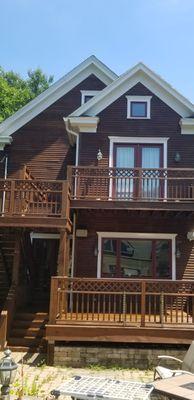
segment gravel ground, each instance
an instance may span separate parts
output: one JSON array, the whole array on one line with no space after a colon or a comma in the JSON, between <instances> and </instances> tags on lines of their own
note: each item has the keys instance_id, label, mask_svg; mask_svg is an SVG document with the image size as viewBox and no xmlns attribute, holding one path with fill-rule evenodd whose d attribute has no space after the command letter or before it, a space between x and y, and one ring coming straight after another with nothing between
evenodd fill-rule
<instances>
[{"instance_id":1,"label":"gravel ground","mask_svg":"<svg viewBox=\"0 0 194 400\"><path fill-rule=\"evenodd\" d=\"M149 370L126 369L116 368L103 368L99 366L94 366L89 368L85 368L55 367L46 366L44 355L36 354L16 353L11 354L18 365L17 375L15 381L12 387L12 394L18 396L21 387L22 375L23 375L24 394L34 396L46 397L50 395L51 390L58 387L63 381L68 379L75 375L93 375L105 377L109 377L115 379L127 380L145 382L151 382L153 379L153 371ZM0 357L2 357L4 353L0 352Z\"/></svg>"}]
</instances>

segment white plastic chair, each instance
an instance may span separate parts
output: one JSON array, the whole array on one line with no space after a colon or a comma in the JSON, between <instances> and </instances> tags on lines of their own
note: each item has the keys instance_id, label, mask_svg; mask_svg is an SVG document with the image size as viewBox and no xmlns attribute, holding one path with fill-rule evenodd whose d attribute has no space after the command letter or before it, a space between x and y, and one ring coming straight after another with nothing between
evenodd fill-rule
<instances>
[{"instance_id":1,"label":"white plastic chair","mask_svg":"<svg viewBox=\"0 0 194 400\"><path fill-rule=\"evenodd\" d=\"M158 356L159 361L159 365L155 367L154 374L154 380L159 379L163 379L172 377L177 375L184 374L189 374L193 375L194 373L194 341L192 341L190 346L188 350L185 355L184 359L182 360L179 359L171 356L168 356L164 355ZM160 365L162 361L164 361L171 360L175 360L180 367L177 369L171 369Z\"/></svg>"}]
</instances>

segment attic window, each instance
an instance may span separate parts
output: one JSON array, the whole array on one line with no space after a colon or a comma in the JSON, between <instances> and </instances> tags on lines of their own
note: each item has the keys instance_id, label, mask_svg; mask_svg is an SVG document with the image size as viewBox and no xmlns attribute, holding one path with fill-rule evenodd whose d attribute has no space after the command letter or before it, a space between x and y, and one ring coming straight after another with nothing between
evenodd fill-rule
<instances>
[{"instance_id":1,"label":"attic window","mask_svg":"<svg viewBox=\"0 0 194 400\"><path fill-rule=\"evenodd\" d=\"M127 100L127 118L130 119L150 119L150 112L151 108L150 105L152 96L126 96Z\"/></svg>"},{"instance_id":2,"label":"attic window","mask_svg":"<svg viewBox=\"0 0 194 400\"><path fill-rule=\"evenodd\" d=\"M81 105L85 104L87 102L97 94L101 91L96 90L92 91L93 90L81 90Z\"/></svg>"}]
</instances>

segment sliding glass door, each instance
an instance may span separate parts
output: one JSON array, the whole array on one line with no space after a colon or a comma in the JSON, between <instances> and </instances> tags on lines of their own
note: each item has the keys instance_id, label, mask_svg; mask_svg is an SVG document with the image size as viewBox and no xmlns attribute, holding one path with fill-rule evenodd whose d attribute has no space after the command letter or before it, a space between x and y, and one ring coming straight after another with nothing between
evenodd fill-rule
<instances>
[{"instance_id":1,"label":"sliding glass door","mask_svg":"<svg viewBox=\"0 0 194 400\"><path fill-rule=\"evenodd\" d=\"M115 189L117 198L124 199L136 199L140 198L146 199L153 198L158 199L162 197L163 193L162 186L159 179L160 173L159 169L163 167L163 145L147 144L116 144L114 150L114 165L116 169Z\"/></svg>"}]
</instances>

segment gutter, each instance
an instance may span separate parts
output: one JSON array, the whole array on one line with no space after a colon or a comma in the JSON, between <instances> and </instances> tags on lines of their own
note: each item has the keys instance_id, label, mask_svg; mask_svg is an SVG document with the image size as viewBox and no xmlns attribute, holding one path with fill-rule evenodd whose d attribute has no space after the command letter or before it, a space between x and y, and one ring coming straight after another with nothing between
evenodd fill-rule
<instances>
[{"instance_id":1,"label":"gutter","mask_svg":"<svg viewBox=\"0 0 194 400\"><path fill-rule=\"evenodd\" d=\"M69 135L67 136L73 135L76 139L76 155L75 166L78 166L79 156L79 134L75 131L72 130L72 128L70 128L70 122L69 118L63 118L63 120L64 120L67 132ZM70 139L70 144L73 144L72 139Z\"/></svg>"}]
</instances>

